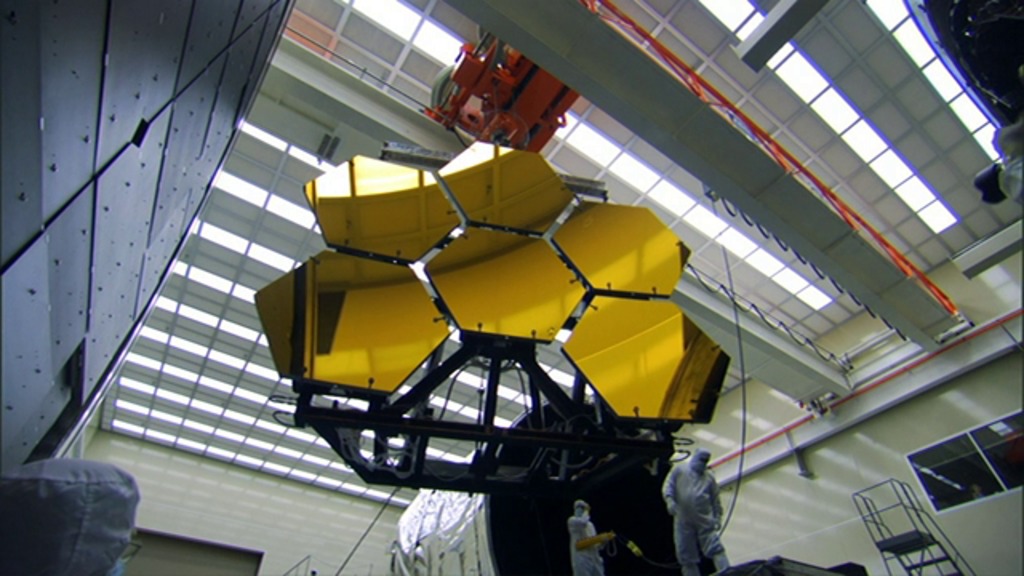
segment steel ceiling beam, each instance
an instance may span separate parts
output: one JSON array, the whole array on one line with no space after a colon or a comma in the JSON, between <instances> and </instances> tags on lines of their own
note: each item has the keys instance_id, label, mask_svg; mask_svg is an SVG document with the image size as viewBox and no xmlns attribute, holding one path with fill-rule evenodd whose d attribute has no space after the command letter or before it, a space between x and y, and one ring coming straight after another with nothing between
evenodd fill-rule
<instances>
[{"instance_id":1,"label":"steel ceiling beam","mask_svg":"<svg viewBox=\"0 0 1024 576\"><path fill-rule=\"evenodd\" d=\"M496 0L449 0L449 4L544 68L707 185L777 235L913 341L932 351L938 346L936 338L959 322L915 281L905 276L884 256L735 127L688 90L659 63L576 1L525 0L513 3Z\"/></svg>"}]
</instances>

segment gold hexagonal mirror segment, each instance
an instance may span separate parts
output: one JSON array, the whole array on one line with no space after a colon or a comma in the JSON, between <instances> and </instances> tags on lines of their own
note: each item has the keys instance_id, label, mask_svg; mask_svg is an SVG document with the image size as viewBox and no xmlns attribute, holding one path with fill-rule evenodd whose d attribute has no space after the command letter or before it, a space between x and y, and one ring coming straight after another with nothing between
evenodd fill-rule
<instances>
[{"instance_id":1,"label":"gold hexagonal mirror segment","mask_svg":"<svg viewBox=\"0 0 1024 576\"><path fill-rule=\"evenodd\" d=\"M333 170L306 184L305 193L328 245L346 247L382 255L412 260L420 258L460 223L458 215L438 186L432 173L357 155Z\"/></svg>"},{"instance_id":2,"label":"gold hexagonal mirror segment","mask_svg":"<svg viewBox=\"0 0 1024 576\"><path fill-rule=\"evenodd\" d=\"M541 233L545 232L573 199L573 195L558 175L539 153L514 150L478 141L439 170L439 174L470 222Z\"/></svg>"},{"instance_id":3,"label":"gold hexagonal mirror segment","mask_svg":"<svg viewBox=\"0 0 1024 576\"><path fill-rule=\"evenodd\" d=\"M661 419L705 423L710 421L728 367L729 357L674 304L667 301L648 301L596 296L562 349L619 417L635 419Z\"/></svg>"},{"instance_id":4,"label":"gold hexagonal mirror segment","mask_svg":"<svg viewBox=\"0 0 1024 576\"><path fill-rule=\"evenodd\" d=\"M448 328L425 289L409 268L326 251L256 293L256 306L267 336L276 368L283 376L387 393L394 392L402 383L448 335Z\"/></svg>"},{"instance_id":5,"label":"gold hexagonal mirror segment","mask_svg":"<svg viewBox=\"0 0 1024 576\"><path fill-rule=\"evenodd\" d=\"M462 330L549 342L555 337L584 294L584 287L544 240L503 232L473 228L455 240L426 266L435 287Z\"/></svg>"},{"instance_id":6,"label":"gold hexagonal mirror segment","mask_svg":"<svg viewBox=\"0 0 1024 576\"><path fill-rule=\"evenodd\" d=\"M554 240L595 289L667 297L671 294L683 272L684 265L689 256L689 251L672 231L648 208L607 204L585 203L562 225L554 236Z\"/></svg>"}]
</instances>

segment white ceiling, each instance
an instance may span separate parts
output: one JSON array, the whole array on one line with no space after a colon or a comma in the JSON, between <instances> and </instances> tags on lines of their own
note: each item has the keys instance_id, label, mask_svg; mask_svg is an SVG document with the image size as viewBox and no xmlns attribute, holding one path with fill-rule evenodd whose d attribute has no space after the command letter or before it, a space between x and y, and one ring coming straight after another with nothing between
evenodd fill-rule
<instances>
[{"instance_id":1,"label":"white ceiling","mask_svg":"<svg viewBox=\"0 0 1024 576\"><path fill-rule=\"evenodd\" d=\"M273 395L289 395L290 387L276 376L250 295L324 247L304 203L301 185L321 173L310 153L283 141L276 145L241 132L222 170L270 193L245 200L216 186L143 331L136 339L102 410L102 427L299 480L383 501L391 489L366 487L312 431L288 429L273 422L273 413L288 406L266 402ZM897 42L863 2L832 0L795 39L800 49L932 189L960 220L941 234L933 233L847 144L771 70L754 74L733 52L738 39L696 0L622 0L619 4L779 141L925 272L944 264L953 254L1021 217L1020 205L1009 202L994 206L981 203L971 184L972 176L990 161L984 149L945 104ZM554 139L543 152L560 172L606 181L613 202L651 207L693 251L689 264L709 283L731 287L743 302L757 306L768 324L781 324L799 340L819 341L865 312L858 303L760 229L703 198L699 181L583 98L573 108L573 116L652 169L657 178L689 191L696 200L834 300L817 311L662 205L562 139ZM351 5L333 0L297 0L288 34L408 105L423 107L429 100L430 82L445 65L376 23ZM440 0L409 0L403 6L461 39L476 39L477 26ZM479 398L472 383L454 384L447 409L465 408L461 417L470 422ZM498 414L510 420L522 411L513 384ZM857 322L863 339L886 329L882 322ZM546 350L542 361L569 371L557 351ZM234 235L234 250L214 241L219 230ZM464 456L472 447L450 444L442 448ZM398 504L411 499L412 491L398 492ZM441 386L438 404L448 390Z\"/></svg>"}]
</instances>

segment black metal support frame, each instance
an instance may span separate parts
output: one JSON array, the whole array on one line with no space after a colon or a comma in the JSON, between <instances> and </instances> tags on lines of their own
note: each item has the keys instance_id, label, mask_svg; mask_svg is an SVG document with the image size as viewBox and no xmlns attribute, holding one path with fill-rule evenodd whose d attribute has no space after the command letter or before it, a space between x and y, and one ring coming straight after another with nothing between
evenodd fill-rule
<instances>
[{"instance_id":1,"label":"black metal support frame","mask_svg":"<svg viewBox=\"0 0 1024 576\"><path fill-rule=\"evenodd\" d=\"M489 493L522 493L560 495L580 492L614 476L617 472L649 460L667 457L673 452L671 431L679 422L661 421L634 422L620 419L597 398L592 405L584 402L585 379L579 375L571 396L544 372L536 358L537 342L477 333L463 333L461 346L442 361L443 346L429 359L426 373L403 394L389 396L296 379L294 386L299 395L295 416L297 426L311 426L368 483ZM486 367L485 383L481 390L483 408L476 424L445 419L429 406L430 395L472 363ZM525 391L533 408L509 428L496 425L499 385L512 367L528 376ZM428 457L427 448L433 438L472 442L477 446L471 461L463 463ZM365 411L325 401L322 396L351 396L369 401ZM360 451L360 437L367 431L373 434L371 457ZM388 440L400 439L402 447L396 455Z\"/></svg>"}]
</instances>

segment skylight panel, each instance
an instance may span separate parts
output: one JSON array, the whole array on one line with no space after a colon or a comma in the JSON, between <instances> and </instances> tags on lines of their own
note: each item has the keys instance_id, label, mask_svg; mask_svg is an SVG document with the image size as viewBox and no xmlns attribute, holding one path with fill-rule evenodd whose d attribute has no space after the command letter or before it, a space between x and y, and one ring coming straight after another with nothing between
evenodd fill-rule
<instances>
[{"instance_id":1,"label":"skylight panel","mask_svg":"<svg viewBox=\"0 0 1024 576\"><path fill-rule=\"evenodd\" d=\"M776 69L776 73L783 82L788 86L807 104L829 87L829 83L803 55L797 51L788 58Z\"/></svg>"},{"instance_id":2,"label":"skylight panel","mask_svg":"<svg viewBox=\"0 0 1024 576\"><path fill-rule=\"evenodd\" d=\"M727 28L731 31L736 31L743 23L755 10L748 0L699 0L701 4Z\"/></svg>"},{"instance_id":3,"label":"skylight panel","mask_svg":"<svg viewBox=\"0 0 1024 576\"><path fill-rule=\"evenodd\" d=\"M152 410L150 413L150 417L164 422L172 424L177 426L182 424L183 420L181 417L158 410Z\"/></svg>"},{"instance_id":4,"label":"skylight panel","mask_svg":"<svg viewBox=\"0 0 1024 576\"><path fill-rule=\"evenodd\" d=\"M202 324L212 327L216 327L218 323L218 318L212 314L207 313L187 305L180 304L178 313L179 315L190 319Z\"/></svg>"},{"instance_id":5,"label":"skylight panel","mask_svg":"<svg viewBox=\"0 0 1024 576\"><path fill-rule=\"evenodd\" d=\"M257 331L227 320L222 320L220 324L220 330L251 342L255 342L258 338L260 333Z\"/></svg>"},{"instance_id":6,"label":"skylight panel","mask_svg":"<svg viewBox=\"0 0 1024 576\"><path fill-rule=\"evenodd\" d=\"M220 406L207 402L193 398L189 403L189 407L218 416L222 415L224 409Z\"/></svg>"},{"instance_id":7,"label":"skylight panel","mask_svg":"<svg viewBox=\"0 0 1024 576\"><path fill-rule=\"evenodd\" d=\"M723 233L718 236L715 240L728 250L740 258L745 258L757 249L757 245L741 232L732 227L728 227Z\"/></svg>"},{"instance_id":8,"label":"skylight panel","mask_svg":"<svg viewBox=\"0 0 1024 576\"><path fill-rule=\"evenodd\" d=\"M312 443L316 440L317 436L300 430L290 428L286 430L286 435L289 437L302 442L308 443Z\"/></svg>"},{"instance_id":9,"label":"skylight panel","mask_svg":"<svg viewBox=\"0 0 1024 576\"><path fill-rule=\"evenodd\" d=\"M143 435L146 429L140 426L119 420L113 419L111 423L112 427L115 429L139 435Z\"/></svg>"},{"instance_id":10,"label":"skylight panel","mask_svg":"<svg viewBox=\"0 0 1024 576\"><path fill-rule=\"evenodd\" d=\"M251 426L256 422L256 418L246 414L233 410L225 409L223 413L223 417L230 420L249 426Z\"/></svg>"},{"instance_id":11,"label":"skylight panel","mask_svg":"<svg viewBox=\"0 0 1024 576\"><path fill-rule=\"evenodd\" d=\"M754 12L750 18L744 23L740 29L735 32L741 42L748 38L764 20L764 16L759 12Z\"/></svg>"},{"instance_id":12,"label":"skylight panel","mask_svg":"<svg viewBox=\"0 0 1024 576\"><path fill-rule=\"evenodd\" d=\"M205 451L206 446L205 444L192 440L184 438L179 437L175 442L176 446L187 448L199 452Z\"/></svg>"},{"instance_id":13,"label":"skylight panel","mask_svg":"<svg viewBox=\"0 0 1024 576\"><path fill-rule=\"evenodd\" d=\"M195 383L198 379L198 375L194 372L165 363L162 370L164 374L178 378L190 383Z\"/></svg>"},{"instance_id":14,"label":"skylight panel","mask_svg":"<svg viewBox=\"0 0 1024 576\"><path fill-rule=\"evenodd\" d=\"M162 362L130 351L125 357L125 361L157 371L160 371L162 367Z\"/></svg>"},{"instance_id":15,"label":"skylight panel","mask_svg":"<svg viewBox=\"0 0 1024 576\"><path fill-rule=\"evenodd\" d=\"M214 430L214 427L190 419L186 419L182 422L183 427L197 431L206 434L212 434Z\"/></svg>"},{"instance_id":16,"label":"skylight panel","mask_svg":"<svg viewBox=\"0 0 1024 576\"><path fill-rule=\"evenodd\" d=\"M173 313L177 313L178 303L175 301L163 296L158 296L158 297L155 303L156 308L162 309L169 312Z\"/></svg>"},{"instance_id":17,"label":"skylight panel","mask_svg":"<svg viewBox=\"0 0 1024 576\"><path fill-rule=\"evenodd\" d=\"M751 266L766 276L771 277L785 267L785 264L776 258L771 253L761 248L759 248L744 259Z\"/></svg>"},{"instance_id":18,"label":"skylight panel","mask_svg":"<svg viewBox=\"0 0 1024 576\"><path fill-rule=\"evenodd\" d=\"M326 487L334 489L341 487L343 483L339 480L323 475L319 475L314 481L314 483L319 484Z\"/></svg>"},{"instance_id":19,"label":"skylight panel","mask_svg":"<svg viewBox=\"0 0 1024 576\"><path fill-rule=\"evenodd\" d=\"M811 107L825 123L829 126L839 135L860 118L860 116L835 89L830 87L823 92L811 103Z\"/></svg>"},{"instance_id":20,"label":"skylight panel","mask_svg":"<svg viewBox=\"0 0 1024 576\"><path fill-rule=\"evenodd\" d=\"M608 170L628 184L642 192L649 190L658 180L658 175L645 164L627 152L622 154L613 162L609 165Z\"/></svg>"},{"instance_id":21,"label":"skylight panel","mask_svg":"<svg viewBox=\"0 0 1024 576\"><path fill-rule=\"evenodd\" d=\"M115 400L115 408L149 417L150 413L150 409L148 407L131 402L119 398Z\"/></svg>"},{"instance_id":22,"label":"skylight panel","mask_svg":"<svg viewBox=\"0 0 1024 576\"><path fill-rule=\"evenodd\" d=\"M294 158L310 166L311 167L326 171L329 171L332 167L322 162L314 155L313 155L293 145L288 148L288 154Z\"/></svg>"},{"instance_id":23,"label":"skylight panel","mask_svg":"<svg viewBox=\"0 0 1024 576\"><path fill-rule=\"evenodd\" d=\"M816 311L823 308L832 302L832 298L816 287L812 285L808 286L796 294L799 299Z\"/></svg>"},{"instance_id":24,"label":"skylight panel","mask_svg":"<svg viewBox=\"0 0 1024 576\"><path fill-rule=\"evenodd\" d=\"M258 376L276 383L280 379L280 375L274 370L251 362L245 367L245 371L251 374Z\"/></svg>"},{"instance_id":25,"label":"skylight panel","mask_svg":"<svg viewBox=\"0 0 1024 576\"><path fill-rule=\"evenodd\" d=\"M893 31L892 35L918 67L922 67L935 58L935 52L923 35L915 22L911 19L907 19Z\"/></svg>"},{"instance_id":26,"label":"skylight panel","mask_svg":"<svg viewBox=\"0 0 1024 576\"><path fill-rule=\"evenodd\" d=\"M238 454L235 459L235 462L255 468L260 468L264 464L264 460L243 454Z\"/></svg>"},{"instance_id":27,"label":"skylight panel","mask_svg":"<svg viewBox=\"0 0 1024 576\"><path fill-rule=\"evenodd\" d=\"M237 235L206 222L203 222L199 229L199 236L228 249L241 254L245 254L249 246L249 241Z\"/></svg>"},{"instance_id":28,"label":"skylight panel","mask_svg":"<svg viewBox=\"0 0 1024 576\"><path fill-rule=\"evenodd\" d=\"M789 56L795 52L793 41L788 42L781 48L767 61L766 65L773 70L777 69Z\"/></svg>"},{"instance_id":29,"label":"skylight panel","mask_svg":"<svg viewBox=\"0 0 1024 576\"><path fill-rule=\"evenodd\" d=\"M714 238L723 232L729 226L709 210L703 206L697 205L683 216L683 220L709 238Z\"/></svg>"},{"instance_id":30,"label":"skylight panel","mask_svg":"<svg viewBox=\"0 0 1024 576\"><path fill-rule=\"evenodd\" d=\"M301 460L307 462L316 466L327 466L329 460L325 458L308 453L301 455Z\"/></svg>"},{"instance_id":31,"label":"skylight panel","mask_svg":"<svg viewBox=\"0 0 1024 576\"><path fill-rule=\"evenodd\" d=\"M310 229L316 222L315 216L311 210L307 207L298 205L288 201L277 195L271 195L266 208L268 212L277 215L290 221L305 229Z\"/></svg>"},{"instance_id":32,"label":"skylight panel","mask_svg":"<svg viewBox=\"0 0 1024 576\"><path fill-rule=\"evenodd\" d=\"M956 218L940 201L936 200L918 212L918 216L936 233L940 233L948 228L957 222Z\"/></svg>"},{"instance_id":33,"label":"skylight panel","mask_svg":"<svg viewBox=\"0 0 1024 576\"><path fill-rule=\"evenodd\" d=\"M608 165L621 151L617 145L603 135L581 121L565 141L573 147L599 165L604 166Z\"/></svg>"},{"instance_id":34,"label":"skylight panel","mask_svg":"<svg viewBox=\"0 0 1024 576\"><path fill-rule=\"evenodd\" d=\"M190 266L184 262L180 261L176 261L173 265L172 270L173 273L178 275L185 276L187 273Z\"/></svg>"},{"instance_id":35,"label":"skylight panel","mask_svg":"<svg viewBox=\"0 0 1024 576\"><path fill-rule=\"evenodd\" d=\"M173 444L176 439L176 436L155 430L151 429L146 429L144 435L146 439L153 440L157 440L165 442L171 444Z\"/></svg>"},{"instance_id":36,"label":"skylight panel","mask_svg":"<svg viewBox=\"0 0 1024 576\"><path fill-rule=\"evenodd\" d=\"M412 38L421 19L420 14L406 6L397 0L357 0L352 3L353 8L379 25L395 34L404 41L408 41Z\"/></svg>"},{"instance_id":37,"label":"skylight panel","mask_svg":"<svg viewBox=\"0 0 1024 576\"><path fill-rule=\"evenodd\" d=\"M998 159L1000 155L994 146L994 141L996 134L995 128L990 122L975 131L973 135L976 141L983 149L990 159L994 160Z\"/></svg>"},{"instance_id":38,"label":"skylight panel","mask_svg":"<svg viewBox=\"0 0 1024 576\"><path fill-rule=\"evenodd\" d=\"M277 434L281 434L285 433L287 429L285 427L270 421L260 419L256 421L255 427ZM329 446L324 441L323 446L329 448Z\"/></svg>"},{"instance_id":39,"label":"skylight panel","mask_svg":"<svg viewBox=\"0 0 1024 576\"><path fill-rule=\"evenodd\" d=\"M198 384L216 391L227 394L231 394L234 390L234 386L213 378L206 375L200 375L197 381Z\"/></svg>"},{"instance_id":40,"label":"skylight panel","mask_svg":"<svg viewBox=\"0 0 1024 576\"><path fill-rule=\"evenodd\" d=\"M232 295L240 299L250 303L254 303L254 296L256 291L250 288L235 283L231 291Z\"/></svg>"},{"instance_id":41,"label":"skylight panel","mask_svg":"<svg viewBox=\"0 0 1024 576\"><path fill-rule=\"evenodd\" d=\"M439 62L446 64L453 63L461 53L462 41L432 22L425 19L413 40L415 46Z\"/></svg>"},{"instance_id":42,"label":"skylight panel","mask_svg":"<svg viewBox=\"0 0 1024 576\"><path fill-rule=\"evenodd\" d=\"M772 280L791 293L796 294L807 287L810 283L790 268L785 268L780 271L771 277Z\"/></svg>"},{"instance_id":43,"label":"skylight panel","mask_svg":"<svg viewBox=\"0 0 1024 576\"><path fill-rule=\"evenodd\" d=\"M874 171L890 188L894 188L906 180L913 175L911 170L907 165L893 150L889 149L880 155L873 161L869 165Z\"/></svg>"},{"instance_id":44,"label":"skylight panel","mask_svg":"<svg viewBox=\"0 0 1024 576\"><path fill-rule=\"evenodd\" d=\"M146 394L151 395L155 392L155 387L149 384L144 383L122 376L119 380L119 382L122 387Z\"/></svg>"},{"instance_id":45,"label":"skylight panel","mask_svg":"<svg viewBox=\"0 0 1024 576\"><path fill-rule=\"evenodd\" d=\"M270 462L265 462L262 469L272 471L282 475L286 475L290 473L292 469L288 467L276 463Z\"/></svg>"},{"instance_id":46,"label":"skylight panel","mask_svg":"<svg viewBox=\"0 0 1024 576\"><path fill-rule=\"evenodd\" d=\"M246 400L250 401L262 406L268 401L268 397L244 388L239 387L234 392L234 396Z\"/></svg>"},{"instance_id":47,"label":"skylight panel","mask_svg":"<svg viewBox=\"0 0 1024 576\"><path fill-rule=\"evenodd\" d=\"M260 245L253 243L249 246L247 254L249 257L284 272L292 271L296 263L295 260Z\"/></svg>"},{"instance_id":48,"label":"skylight panel","mask_svg":"<svg viewBox=\"0 0 1024 576\"><path fill-rule=\"evenodd\" d=\"M848 130L840 136L863 161L869 162L887 148L886 144L873 128L863 119L857 122Z\"/></svg>"},{"instance_id":49,"label":"skylight panel","mask_svg":"<svg viewBox=\"0 0 1024 576\"><path fill-rule=\"evenodd\" d=\"M888 31L894 28L909 16L907 10L902 1L898 0L867 0L866 3L879 19Z\"/></svg>"},{"instance_id":50,"label":"skylight panel","mask_svg":"<svg viewBox=\"0 0 1024 576\"><path fill-rule=\"evenodd\" d=\"M206 448L206 454L218 457L229 461L234 459L237 455L233 452L218 447L210 446Z\"/></svg>"},{"instance_id":51,"label":"skylight panel","mask_svg":"<svg viewBox=\"0 0 1024 576\"><path fill-rule=\"evenodd\" d=\"M555 133L555 137L559 139L565 139L568 134L573 131L573 130L579 122L578 117L570 112L567 112L563 117L565 125L558 128Z\"/></svg>"},{"instance_id":52,"label":"skylight panel","mask_svg":"<svg viewBox=\"0 0 1024 576\"><path fill-rule=\"evenodd\" d=\"M234 356L221 352L217 350L211 349L208 354L208 358L213 361L241 370L244 366L246 362L243 360Z\"/></svg>"},{"instance_id":53,"label":"skylight panel","mask_svg":"<svg viewBox=\"0 0 1024 576\"><path fill-rule=\"evenodd\" d=\"M917 176L913 176L905 182L894 189L895 193L899 196L910 209L916 212L934 200L935 196L931 191Z\"/></svg>"},{"instance_id":54,"label":"skylight panel","mask_svg":"<svg viewBox=\"0 0 1024 576\"><path fill-rule=\"evenodd\" d=\"M162 344L167 344L170 337L167 333L157 330L148 326L143 326L139 332L139 336L148 339L155 341Z\"/></svg>"},{"instance_id":55,"label":"skylight panel","mask_svg":"<svg viewBox=\"0 0 1024 576\"><path fill-rule=\"evenodd\" d=\"M252 437L247 437L244 441L245 444L261 450L269 452L273 450L274 446L272 443L268 442Z\"/></svg>"},{"instance_id":56,"label":"skylight panel","mask_svg":"<svg viewBox=\"0 0 1024 576\"><path fill-rule=\"evenodd\" d=\"M266 144L282 152L287 148L288 144L283 140L243 120L240 124L241 131Z\"/></svg>"},{"instance_id":57,"label":"skylight panel","mask_svg":"<svg viewBox=\"0 0 1024 576\"><path fill-rule=\"evenodd\" d=\"M224 439L238 443L242 443L245 439L243 435L222 428L218 428L214 430L213 435Z\"/></svg>"},{"instance_id":58,"label":"skylight panel","mask_svg":"<svg viewBox=\"0 0 1024 576\"><path fill-rule=\"evenodd\" d=\"M696 202L684 191L667 181L663 180L658 183L648 192L647 196L678 217L683 215L697 204Z\"/></svg>"},{"instance_id":59,"label":"skylight panel","mask_svg":"<svg viewBox=\"0 0 1024 576\"><path fill-rule=\"evenodd\" d=\"M280 445L273 448L273 452L289 458L296 459L300 459L302 455L300 451Z\"/></svg>"},{"instance_id":60,"label":"skylight panel","mask_svg":"<svg viewBox=\"0 0 1024 576\"><path fill-rule=\"evenodd\" d=\"M306 481L311 482L316 479L317 475L312 473L297 469L293 469L288 476L290 476Z\"/></svg>"},{"instance_id":61,"label":"skylight panel","mask_svg":"<svg viewBox=\"0 0 1024 576\"><path fill-rule=\"evenodd\" d=\"M157 388L155 392L155 396L181 405L188 405L190 401L190 397L161 388Z\"/></svg>"},{"instance_id":62,"label":"skylight panel","mask_svg":"<svg viewBox=\"0 0 1024 576\"><path fill-rule=\"evenodd\" d=\"M985 124L988 120L966 92L955 98L949 103L949 107L960 120L969 132L973 132Z\"/></svg>"},{"instance_id":63,"label":"skylight panel","mask_svg":"<svg viewBox=\"0 0 1024 576\"><path fill-rule=\"evenodd\" d=\"M945 102L947 102L951 100L963 91L963 89L952 74L948 70L941 59L936 58L922 69L923 73Z\"/></svg>"},{"instance_id":64,"label":"skylight panel","mask_svg":"<svg viewBox=\"0 0 1024 576\"><path fill-rule=\"evenodd\" d=\"M232 288L233 282L219 276L193 266L191 266L187 274L189 279L223 293L230 293Z\"/></svg>"},{"instance_id":65,"label":"skylight panel","mask_svg":"<svg viewBox=\"0 0 1024 576\"><path fill-rule=\"evenodd\" d=\"M176 336L171 336L167 344L172 347L200 357L205 357L209 351L209 349L196 343L190 341Z\"/></svg>"},{"instance_id":66,"label":"skylight panel","mask_svg":"<svg viewBox=\"0 0 1024 576\"><path fill-rule=\"evenodd\" d=\"M267 191L223 170L219 170L214 178L213 185L218 188L246 202L262 208L269 195Z\"/></svg>"}]
</instances>

